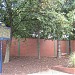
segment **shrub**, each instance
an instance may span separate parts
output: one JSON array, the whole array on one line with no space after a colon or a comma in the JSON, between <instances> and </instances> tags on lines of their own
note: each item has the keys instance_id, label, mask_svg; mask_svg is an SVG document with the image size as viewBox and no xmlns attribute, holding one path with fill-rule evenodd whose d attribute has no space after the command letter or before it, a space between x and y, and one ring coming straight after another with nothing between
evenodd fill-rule
<instances>
[{"instance_id":1,"label":"shrub","mask_svg":"<svg viewBox=\"0 0 75 75\"><path fill-rule=\"evenodd\" d=\"M75 69L75 52L74 52L70 55L69 60L68 67L74 67Z\"/></svg>"}]
</instances>

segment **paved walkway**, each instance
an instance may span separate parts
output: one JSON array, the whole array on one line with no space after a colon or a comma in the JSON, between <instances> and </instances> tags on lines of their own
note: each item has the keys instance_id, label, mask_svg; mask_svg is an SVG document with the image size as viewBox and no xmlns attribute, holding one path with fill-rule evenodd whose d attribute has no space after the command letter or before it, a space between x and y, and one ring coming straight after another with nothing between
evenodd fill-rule
<instances>
[{"instance_id":1,"label":"paved walkway","mask_svg":"<svg viewBox=\"0 0 75 75\"><path fill-rule=\"evenodd\" d=\"M22 73L20 74L13 74L16 75L75 75L75 74L71 74L65 73L59 71L53 70L50 70L41 72L29 74ZM0 74L1 75L14 75L12 74Z\"/></svg>"},{"instance_id":2,"label":"paved walkway","mask_svg":"<svg viewBox=\"0 0 75 75\"><path fill-rule=\"evenodd\" d=\"M73 74L64 73L62 72L53 70L50 70L46 71L37 73L29 74L27 75L75 75Z\"/></svg>"}]
</instances>

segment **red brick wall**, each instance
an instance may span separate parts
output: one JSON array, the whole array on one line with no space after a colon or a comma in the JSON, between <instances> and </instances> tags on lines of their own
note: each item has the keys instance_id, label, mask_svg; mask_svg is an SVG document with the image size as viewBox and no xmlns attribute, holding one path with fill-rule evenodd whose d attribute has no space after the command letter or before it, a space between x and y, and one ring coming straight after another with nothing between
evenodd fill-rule
<instances>
[{"instance_id":1,"label":"red brick wall","mask_svg":"<svg viewBox=\"0 0 75 75\"><path fill-rule=\"evenodd\" d=\"M40 51L41 49L40 53L41 51L41 56L52 56L50 57L54 56L54 41L50 40L45 40L44 42L43 38L40 42Z\"/></svg>"},{"instance_id":2,"label":"red brick wall","mask_svg":"<svg viewBox=\"0 0 75 75\"><path fill-rule=\"evenodd\" d=\"M62 53L66 53L66 41L61 41L61 49Z\"/></svg>"},{"instance_id":3,"label":"red brick wall","mask_svg":"<svg viewBox=\"0 0 75 75\"><path fill-rule=\"evenodd\" d=\"M71 40L71 48L74 53L75 50L75 40Z\"/></svg>"},{"instance_id":4,"label":"red brick wall","mask_svg":"<svg viewBox=\"0 0 75 75\"><path fill-rule=\"evenodd\" d=\"M38 55L37 52L37 39L28 38L30 39L26 39L24 42L24 39L21 39L20 44L20 55L23 56L37 56ZM46 40L42 39L40 41L40 50L41 56L48 56L53 57L54 55L54 41L50 40ZM18 43L17 39L15 39L13 38L10 51L10 55L13 56L18 56ZM4 40L3 45L3 55L5 55L6 46L6 42Z\"/></svg>"},{"instance_id":5,"label":"red brick wall","mask_svg":"<svg viewBox=\"0 0 75 75\"><path fill-rule=\"evenodd\" d=\"M37 52L37 39L27 38L26 40L22 39L20 41L20 56L37 56L38 55ZM54 41L50 40L46 40L42 39L40 41L40 50L41 56L54 57L55 56L54 53ZM10 55L13 56L18 56L18 43L17 39L15 39L13 38L10 51ZM61 47L62 53L65 53L66 51L66 41L61 41ZM3 55L5 55L6 46L6 42L4 40L3 45ZM75 47L74 44L75 46L75 41L71 41L74 52L75 51ZM56 46L56 51L57 49L57 44ZM56 53L57 55L57 50ZM57 42L56 41L56 43L57 43Z\"/></svg>"},{"instance_id":6,"label":"red brick wall","mask_svg":"<svg viewBox=\"0 0 75 75\"><path fill-rule=\"evenodd\" d=\"M6 46L6 41L3 41L3 48L2 53L4 56L5 52Z\"/></svg>"}]
</instances>

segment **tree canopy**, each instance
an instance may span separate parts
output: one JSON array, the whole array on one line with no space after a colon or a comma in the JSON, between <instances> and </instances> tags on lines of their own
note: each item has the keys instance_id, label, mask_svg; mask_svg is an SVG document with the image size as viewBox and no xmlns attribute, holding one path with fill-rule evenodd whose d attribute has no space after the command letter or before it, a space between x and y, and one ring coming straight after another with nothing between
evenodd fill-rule
<instances>
[{"instance_id":1,"label":"tree canopy","mask_svg":"<svg viewBox=\"0 0 75 75\"><path fill-rule=\"evenodd\" d=\"M75 0L0 0L0 21L4 22L7 25L5 26L11 27L11 31L12 37L23 38L33 37L33 36L37 38L38 42L37 40L38 53L39 59L40 57L40 38L51 39L56 39L60 41L60 40L65 39L69 39L69 36L71 37L70 39L74 39L75 37L75 33L74 35L75 29L75 16L74 18L75 14ZM60 52L60 48L58 51ZM60 54L59 52L58 54ZM9 43L8 44L9 46Z\"/></svg>"},{"instance_id":2,"label":"tree canopy","mask_svg":"<svg viewBox=\"0 0 75 75\"><path fill-rule=\"evenodd\" d=\"M27 37L32 37L32 33L33 34L37 35L34 37L37 37L38 36L37 32L38 33L39 30L40 32L40 37L43 38L48 38L49 35L50 37L58 39L58 35L59 35L61 39L62 37L62 35L67 35L72 33L73 21L74 21L73 19L74 13L75 9L74 11L74 6L75 0L17 0L19 1L15 0L5 0L1 2L0 1L1 5L0 3L1 8L0 9L1 17L1 21L5 23L8 27L9 26L11 25L12 27L12 35L18 37L26 38ZM10 23L10 19L12 24L12 26Z\"/></svg>"}]
</instances>

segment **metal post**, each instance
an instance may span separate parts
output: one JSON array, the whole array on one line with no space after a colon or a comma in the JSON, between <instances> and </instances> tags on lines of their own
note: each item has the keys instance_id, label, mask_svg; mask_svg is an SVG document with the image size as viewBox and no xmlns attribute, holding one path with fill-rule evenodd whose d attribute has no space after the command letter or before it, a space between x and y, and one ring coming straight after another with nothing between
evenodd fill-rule
<instances>
[{"instance_id":1,"label":"metal post","mask_svg":"<svg viewBox=\"0 0 75 75\"><path fill-rule=\"evenodd\" d=\"M0 41L0 73L2 73L2 41Z\"/></svg>"}]
</instances>

